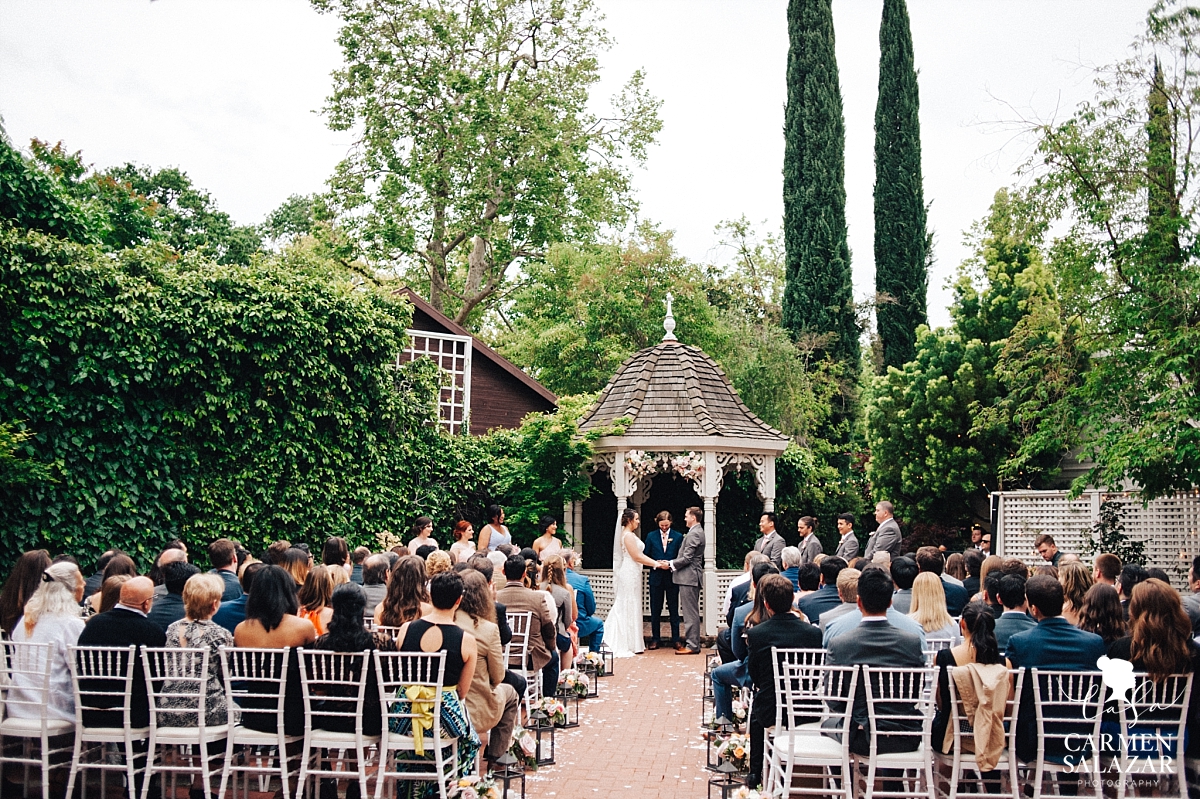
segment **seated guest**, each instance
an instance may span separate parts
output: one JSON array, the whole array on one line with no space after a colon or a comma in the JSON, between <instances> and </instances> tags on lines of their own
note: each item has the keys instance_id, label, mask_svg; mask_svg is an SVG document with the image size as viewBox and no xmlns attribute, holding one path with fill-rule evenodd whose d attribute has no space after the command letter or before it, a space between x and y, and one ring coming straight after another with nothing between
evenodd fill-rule
<instances>
[{"instance_id":1,"label":"seated guest","mask_svg":"<svg viewBox=\"0 0 1200 799\"><path fill-rule=\"evenodd\" d=\"M1136 564L1125 564L1122 569L1115 586L1119 595L1124 618L1128 621L1128 606L1134 587L1143 580L1148 579L1148 574L1145 568Z\"/></svg>"},{"instance_id":2,"label":"seated guest","mask_svg":"<svg viewBox=\"0 0 1200 799\"><path fill-rule=\"evenodd\" d=\"M266 565L260 562L256 562L248 565L242 572L240 583L243 593L236 599L227 602L223 601L219 609L213 617L213 621L226 629L232 634L236 628L245 618L245 609L253 584L254 576Z\"/></svg>"},{"instance_id":3,"label":"seated guest","mask_svg":"<svg viewBox=\"0 0 1200 799\"><path fill-rule=\"evenodd\" d=\"M304 583L312 567L311 556L306 548L296 547L291 547L282 554L282 559L278 564L292 576L297 592Z\"/></svg>"},{"instance_id":4,"label":"seated guest","mask_svg":"<svg viewBox=\"0 0 1200 799\"><path fill-rule=\"evenodd\" d=\"M171 624L166 631L166 646L184 648L209 648L209 678L206 690L205 714L207 726L219 726L228 723L230 708L224 685L219 647L234 645L233 635L211 619L221 604L221 597L226 589L223 577L211 574L194 574L186 583L182 592L185 611L184 618ZM162 700L168 708L192 709L191 713L182 712L161 717L160 722L168 726L196 726L196 706L181 697L166 697ZM240 715L239 709L234 705L232 722L236 723ZM194 690L184 685L179 690L188 691Z\"/></svg>"},{"instance_id":5,"label":"seated guest","mask_svg":"<svg viewBox=\"0 0 1200 799\"><path fill-rule=\"evenodd\" d=\"M348 582L352 568L350 564L350 552L345 538L333 536L327 539L322 549L322 564L332 570L342 570L347 580L335 583L339 585Z\"/></svg>"},{"instance_id":6,"label":"seated guest","mask_svg":"<svg viewBox=\"0 0 1200 799\"><path fill-rule=\"evenodd\" d=\"M366 599L362 587L346 582L333 591L331 599L331 616L328 622L328 632L318 637L313 645L313 649L345 653L356 653L366 651L396 651L397 646L391 637L384 634L367 632L362 623ZM382 729L382 715L376 669L369 658L363 665L368 669L363 708L363 734L370 736L380 735ZM317 717L318 728L338 732L355 732L355 719L348 717ZM353 709L334 707L333 711Z\"/></svg>"},{"instance_id":7,"label":"seated guest","mask_svg":"<svg viewBox=\"0 0 1200 799\"><path fill-rule=\"evenodd\" d=\"M524 666L532 671L543 670L543 687L549 686L548 694L553 694L557 686L559 667L554 619L550 615L543 597L544 593L527 588L524 583L526 561L520 554L509 556L504 565L505 586L496 592L496 599L505 604L509 613L531 612L532 616L528 640L528 661Z\"/></svg>"},{"instance_id":8,"label":"seated guest","mask_svg":"<svg viewBox=\"0 0 1200 799\"><path fill-rule=\"evenodd\" d=\"M1092 579L1094 583L1104 583L1116 588L1116 582L1123 568L1123 563L1117 555L1109 553L1102 553L1096 556L1093 566Z\"/></svg>"},{"instance_id":9,"label":"seated guest","mask_svg":"<svg viewBox=\"0 0 1200 799\"><path fill-rule=\"evenodd\" d=\"M105 551L98 560L96 564L96 570L87 580L85 586L85 598L89 598L94 594L99 592L104 580L104 571L109 561L118 554L126 554L119 550L111 549Z\"/></svg>"},{"instance_id":10,"label":"seated guest","mask_svg":"<svg viewBox=\"0 0 1200 799\"><path fill-rule=\"evenodd\" d=\"M243 590L238 578L238 566L237 547L234 542L226 538L219 538L210 544L208 548L208 556L213 568L210 573L218 576L222 579L224 588L222 598L223 603L234 600L242 595Z\"/></svg>"},{"instance_id":11,"label":"seated guest","mask_svg":"<svg viewBox=\"0 0 1200 799\"><path fill-rule=\"evenodd\" d=\"M1028 613L1025 590L1026 581L1022 576L1013 574L1004 574L999 581L998 596L1005 610L995 622L995 638L1001 651L1006 651L1009 639L1014 635L1035 628L1038 624Z\"/></svg>"},{"instance_id":12,"label":"seated guest","mask_svg":"<svg viewBox=\"0 0 1200 799\"><path fill-rule=\"evenodd\" d=\"M94 617L79 635L78 645L116 647L136 646L161 647L165 645L164 629L146 617L153 605L154 585L148 577L133 577L122 585L118 604L111 610ZM139 655L137 655L132 686L130 723L135 729L149 725L149 706L144 676ZM123 721L120 711L90 710L84 713L84 725L99 727L122 727ZM116 690L112 680L97 680L88 690Z\"/></svg>"},{"instance_id":13,"label":"seated guest","mask_svg":"<svg viewBox=\"0 0 1200 799\"><path fill-rule=\"evenodd\" d=\"M112 609L119 601L121 586L132 578L128 575L115 575L105 580L100 591L100 602L99 613L104 613Z\"/></svg>"},{"instance_id":14,"label":"seated guest","mask_svg":"<svg viewBox=\"0 0 1200 799\"><path fill-rule=\"evenodd\" d=\"M569 661L573 645L570 634L574 627L577 615L574 594L567 582L565 564L560 553L549 554L543 559L541 588L553 596L556 614L556 640L560 658Z\"/></svg>"},{"instance_id":15,"label":"seated guest","mask_svg":"<svg viewBox=\"0 0 1200 799\"><path fill-rule=\"evenodd\" d=\"M366 597L368 615L373 616L375 609L384 599L387 593L387 584L390 577L390 562L384 554L375 554L366 558L363 565L362 581Z\"/></svg>"},{"instance_id":16,"label":"seated guest","mask_svg":"<svg viewBox=\"0 0 1200 799\"><path fill-rule=\"evenodd\" d=\"M803 597L796 602L797 609L801 611L810 623L816 624L819 620L821 614L838 606L841 602L838 595L837 586L837 578L840 572L848 566L842 558L834 556L830 556L822 559L819 567L820 575L820 586L816 592Z\"/></svg>"},{"instance_id":17,"label":"seated guest","mask_svg":"<svg viewBox=\"0 0 1200 799\"><path fill-rule=\"evenodd\" d=\"M264 553L262 559L265 564L282 566L285 559L285 554L292 546L289 540L278 540L270 545Z\"/></svg>"},{"instance_id":18,"label":"seated guest","mask_svg":"<svg viewBox=\"0 0 1200 799\"><path fill-rule=\"evenodd\" d=\"M921 572L914 581L911 598L911 612L907 615L923 627L927 640L952 640L960 637L959 625L951 617L946 606L946 598L944 592L947 587L936 575L930 572Z\"/></svg>"},{"instance_id":19,"label":"seated guest","mask_svg":"<svg viewBox=\"0 0 1200 799\"><path fill-rule=\"evenodd\" d=\"M331 602L334 585L330 566L318 565L310 570L298 592L297 597L299 607L297 615L308 620L313 624L318 636L323 635L326 631L329 620L333 614ZM334 566L333 569L341 570L341 566Z\"/></svg>"},{"instance_id":20,"label":"seated guest","mask_svg":"<svg viewBox=\"0 0 1200 799\"><path fill-rule=\"evenodd\" d=\"M370 550L365 547L357 547L353 552L351 557L352 561L352 569L350 575L350 582L361 585L364 585L364 564L366 560L371 554Z\"/></svg>"},{"instance_id":21,"label":"seated guest","mask_svg":"<svg viewBox=\"0 0 1200 799\"><path fill-rule=\"evenodd\" d=\"M155 597L156 603L159 598L167 593L165 582L165 569L170 563L188 562L188 555L185 547L180 541L176 540L167 544L155 560L148 575L155 585Z\"/></svg>"},{"instance_id":22,"label":"seated guest","mask_svg":"<svg viewBox=\"0 0 1200 799\"><path fill-rule=\"evenodd\" d=\"M955 552L949 555L946 559L944 576L953 578L958 581L958 585L964 585L967 575L965 560L962 553Z\"/></svg>"},{"instance_id":23,"label":"seated guest","mask_svg":"<svg viewBox=\"0 0 1200 799\"><path fill-rule=\"evenodd\" d=\"M424 561L434 552L437 551L438 548L432 544L426 544L412 549L413 553Z\"/></svg>"},{"instance_id":24,"label":"seated guest","mask_svg":"<svg viewBox=\"0 0 1200 799\"><path fill-rule=\"evenodd\" d=\"M1062 586L1055 579L1042 575L1035 575L1026 582L1026 595L1031 614L1037 623L1035 628L1009 637L1006 655L1013 668L1028 668L1037 667L1062 670L1094 670L1099 657L1105 654L1107 646L1100 636L1074 627L1061 616L1063 595ZM1088 603L1085 598L1085 610Z\"/></svg>"},{"instance_id":25,"label":"seated guest","mask_svg":"<svg viewBox=\"0 0 1200 799\"><path fill-rule=\"evenodd\" d=\"M512 637L512 631L507 618L507 607L502 603L495 600L496 589L495 582L495 573L491 556L499 553L499 549L486 555L478 554L468 562L472 569L478 571L488 584L489 591L495 608L495 619L498 629L502 648L507 646ZM527 682L525 678L511 669L506 666L504 682L512 687L519 697L524 697L527 689Z\"/></svg>"},{"instance_id":26,"label":"seated guest","mask_svg":"<svg viewBox=\"0 0 1200 799\"><path fill-rule=\"evenodd\" d=\"M1086 593L1079 611L1079 620L1076 626L1080 629L1100 636L1106 647L1126 635L1128 627L1120 600L1115 589L1105 584L1095 584Z\"/></svg>"},{"instance_id":27,"label":"seated guest","mask_svg":"<svg viewBox=\"0 0 1200 799\"><path fill-rule=\"evenodd\" d=\"M781 574L789 580L793 585L793 591L799 591L799 568L801 564L801 554L799 548L792 546L786 546L781 552L781 560L783 568Z\"/></svg>"},{"instance_id":28,"label":"seated guest","mask_svg":"<svg viewBox=\"0 0 1200 799\"><path fill-rule=\"evenodd\" d=\"M950 754L953 750L953 731L948 728L951 714L949 684L950 668L972 665L998 667L977 670L975 683L1001 702L1006 700L1011 690L1009 676L1003 667L1004 659L993 631L996 622L983 603L973 602L964 608L960 621L960 629L965 641L951 648L939 650L934 663L939 668L936 701L937 707L932 729L931 742L941 753ZM998 726L986 756L994 763L1003 747L1003 725L995 722ZM990 783L1000 781L999 772L986 768L982 776L990 793L993 789ZM970 749L982 760L986 754L974 746ZM979 696L980 704L994 706Z\"/></svg>"},{"instance_id":29,"label":"seated guest","mask_svg":"<svg viewBox=\"0 0 1200 799\"><path fill-rule=\"evenodd\" d=\"M564 557L567 567L566 577L569 584L574 591L578 613L577 622L578 633L581 644L586 637L590 651L599 652L604 630L603 621L596 614L596 604L593 590L588 578L576 571L578 556L573 550L564 550Z\"/></svg>"},{"instance_id":30,"label":"seated guest","mask_svg":"<svg viewBox=\"0 0 1200 799\"><path fill-rule=\"evenodd\" d=\"M163 569L164 581L167 591L161 596L156 596L153 607L146 616L149 620L159 625L165 634L167 628L173 623L183 618L185 614L183 591L186 584L193 575L199 574L199 569L192 564L182 561L168 563Z\"/></svg>"},{"instance_id":31,"label":"seated guest","mask_svg":"<svg viewBox=\"0 0 1200 799\"><path fill-rule=\"evenodd\" d=\"M794 595L794 603L792 607L796 607L801 600L817 592L820 588L820 568L818 564L811 562L799 567L797 577L799 589Z\"/></svg>"},{"instance_id":32,"label":"seated guest","mask_svg":"<svg viewBox=\"0 0 1200 799\"><path fill-rule=\"evenodd\" d=\"M747 668L748 676L756 691L749 723L751 745L749 786L755 787L761 782L765 729L774 725L776 712L776 697L772 648L821 648L821 635L818 629L792 612L793 591L791 582L779 574L767 574L760 578L757 593L761 598L765 618L750 628L746 634Z\"/></svg>"},{"instance_id":33,"label":"seated guest","mask_svg":"<svg viewBox=\"0 0 1200 799\"><path fill-rule=\"evenodd\" d=\"M986 587L988 575L994 571L999 571L1004 561L998 556L992 555L988 555L980 566L980 576L981 593ZM1002 610L998 605L993 611L994 616L998 617ZM977 597L972 597L973 602L975 599L984 600L982 593Z\"/></svg>"},{"instance_id":34,"label":"seated guest","mask_svg":"<svg viewBox=\"0 0 1200 799\"><path fill-rule=\"evenodd\" d=\"M847 568L840 572L837 579L837 590L841 604L821 614L819 620L820 629L824 631L829 624L846 614L857 610L857 581L861 573L857 568Z\"/></svg>"},{"instance_id":35,"label":"seated guest","mask_svg":"<svg viewBox=\"0 0 1200 799\"><path fill-rule=\"evenodd\" d=\"M863 619L861 608L861 600L856 608L835 619L822 631L824 648L828 648L834 639L858 627ZM900 613L893 607L889 606L886 610L886 616L889 623L893 626L917 635L921 642L922 650L927 646L923 627L905 614ZM888 572L880 566L869 566L862 574L874 570L882 571L886 576ZM863 578L860 573L859 580Z\"/></svg>"},{"instance_id":36,"label":"seated guest","mask_svg":"<svg viewBox=\"0 0 1200 799\"><path fill-rule=\"evenodd\" d=\"M963 578L963 587L970 597L974 597L981 591L980 570L986 556L979 549L969 549L962 554L964 569L967 575Z\"/></svg>"},{"instance_id":37,"label":"seated guest","mask_svg":"<svg viewBox=\"0 0 1200 799\"><path fill-rule=\"evenodd\" d=\"M487 736L486 759L493 764L508 751L519 712L521 697L511 685L505 683L506 663L495 619L495 606L488 582L480 572L469 568L462 575L464 589L462 602L455 617L457 625L474 636L476 642L477 658L473 679L465 699L472 723L477 733Z\"/></svg>"},{"instance_id":38,"label":"seated guest","mask_svg":"<svg viewBox=\"0 0 1200 799\"><path fill-rule=\"evenodd\" d=\"M447 551L436 550L429 553L425 556L427 577L430 579L434 576L440 573L451 570L453 566L453 560Z\"/></svg>"},{"instance_id":39,"label":"seated guest","mask_svg":"<svg viewBox=\"0 0 1200 799\"><path fill-rule=\"evenodd\" d=\"M1064 560L1060 561L1058 578L1064 589L1064 602L1062 615L1073 625L1078 626L1079 614L1085 595L1093 584L1092 571L1086 566L1080 562L1066 561L1064 555Z\"/></svg>"},{"instance_id":40,"label":"seated guest","mask_svg":"<svg viewBox=\"0 0 1200 799\"><path fill-rule=\"evenodd\" d=\"M869 568L860 575L858 583L858 603L862 618L857 627L829 641L826 661L828 665L861 665L919 669L925 666L924 643L919 635L889 624L887 614L893 598L893 579L882 569ZM852 711L850 747L854 753L865 756L870 753L870 731L864 681L859 681ZM878 752L912 751L920 744L917 737L889 738L885 736L876 742ZM892 721L887 728L908 731L920 729L920 722ZM902 707L903 703L887 703L902 712L912 713L912 706ZM894 566L904 557L892 562Z\"/></svg>"},{"instance_id":41,"label":"seated guest","mask_svg":"<svg viewBox=\"0 0 1200 799\"><path fill-rule=\"evenodd\" d=\"M745 555L743 563L743 572L732 580L726 593L722 606L722 616L725 620L727 628L732 624L732 613L734 609L744 603L749 590L750 576L750 570L755 562L766 558L764 554L752 550Z\"/></svg>"},{"instance_id":42,"label":"seated guest","mask_svg":"<svg viewBox=\"0 0 1200 799\"><path fill-rule=\"evenodd\" d=\"M906 615L911 612L912 586L921 569L915 560L906 556L902 556L894 559L891 563L890 571L895 587L893 596L892 607L898 612Z\"/></svg>"},{"instance_id":43,"label":"seated guest","mask_svg":"<svg viewBox=\"0 0 1200 799\"><path fill-rule=\"evenodd\" d=\"M930 573L942 580L946 607L949 615L954 616L959 616L964 606L970 599L970 595L959 581L953 579L944 573L945 557L936 547L927 546L917 549L916 560L921 573Z\"/></svg>"},{"instance_id":44,"label":"seated guest","mask_svg":"<svg viewBox=\"0 0 1200 799\"><path fill-rule=\"evenodd\" d=\"M393 570L388 585L386 597L375 610L375 624L379 626L397 627L419 618L430 610L429 596L426 586L427 579L424 560L418 556L410 555L400 559Z\"/></svg>"},{"instance_id":45,"label":"seated guest","mask_svg":"<svg viewBox=\"0 0 1200 799\"><path fill-rule=\"evenodd\" d=\"M290 736L304 734L304 711L299 664L296 649L312 645L317 636L311 621L299 617L294 577L280 566L266 566L255 575L251 594L246 606L246 619L235 627L234 642L237 647L291 650L285 694L284 733ZM271 733L277 732L277 719L273 707L277 697L271 695L260 703L248 698L241 703L243 711L242 725L251 729ZM271 712L260 712L270 706Z\"/></svg>"},{"instance_id":46,"label":"seated guest","mask_svg":"<svg viewBox=\"0 0 1200 799\"><path fill-rule=\"evenodd\" d=\"M1108 657L1131 661L1136 671L1147 673L1154 682L1161 683L1170 675L1196 673L1200 666L1200 649L1192 637L1192 627L1183 609L1179 594L1165 581L1153 577L1134 586L1130 603L1130 634L1112 643L1108 650ZM1193 677L1186 729L1189 731L1186 756L1191 759L1200 754L1200 736L1195 733L1200 723L1200 678Z\"/></svg>"},{"instance_id":47,"label":"seated guest","mask_svg":"<svg viewBox=\"0 0 1200 799\"><path fill-rule=\"evenodd\" d=\"M14 674L8 689L7 717L38 718L38 713L33 704L17 705L12 700L46 705L49 718L74 722L75 710L72 678L70 670L68 647L76 644L84 628L79 606L85 589L85 580L77 567L68 563L47 564L38 581L38 587L30 596L10 635L12 641L19 643L41 643L50 645L50 674L48 695L43 693L41 680L25 674ZM33 563L41 559L29 558Z\"/></svg>"},{"instance_id":48,"label":"seated guest","mask_svg":"<svg viewBox=\"0 0 1200 799\"><path fill-rule=\"evenodd\" d=\"M26 604L42 584L46 570L51 564L51 558L47 550L33 550L22 554L15 563L0 593L0 632L11 639L17 620L23 615Z\"/></svg>"},{"instance_id":49,"label":"seated guest","mask_svg":"<svg viewBox=\"0 0 1200 799\"><path fill-rule=\"evenodd\" d=\"M993 570L986 577L981 595L981 600L992 614L994 619L998 620L1005 610L999 598L999 591L1003 578L1008 575L1004 572L999 570ZM1020 575L1012 575L1021 577L1023 584L1027 577L1024 573Z\"/></svg>"},{"instance_id":50,"label":"seated guest","mask_svg":"<svg viewBox=\"0 0 1200 799\"><path fill-rule=\"evenodd\" d=\"M465 710L467 696L473 681L478 657L476 640L473 634L462 629L455 623L455 615L462 603L464 590L462 577L457 572L449 571L436 575L430 582L429 594L433 609L421 618L404 624L398 632L399 650L406 652L445 652L441 721L444 734L448 737L458 737L458 757L453 778L460 778L473 769L475 758L481 743ZM411 734L411 719L400 719L393 722L393 732L403 735Z\"/></svg>"},{"instance_id":51,"label":"seated guest","mask_svg":"<svg viewBox=\"0 0 1200 799\"><path fill-rule=\"evenodd\" d=\"M132 559L128 555L120 554L111 558L105 568L101 584L112 576L124 575L130 577L138 576L137 568ZM86 599L92 613L99 613L101 597L99 592Z\"/></svg>"},{"instance_id":52,"label":"seated guest","mask_svg":"<svg viewBox=\"0 0 1200 799\"><path fill-rule=\"evenodd\" d=\"M755 590L762 578L770 574L779 574L770 560L754 564L751 573L751 602L736 610L730 636L731 648L735 659L714 669L711 677L713 689L715 718L733 719L732 700L732 688L749 686L750 680L746 662L747 654L745 636L746 630L765 618L761 595Z\"/></svg>"}]
</instances>

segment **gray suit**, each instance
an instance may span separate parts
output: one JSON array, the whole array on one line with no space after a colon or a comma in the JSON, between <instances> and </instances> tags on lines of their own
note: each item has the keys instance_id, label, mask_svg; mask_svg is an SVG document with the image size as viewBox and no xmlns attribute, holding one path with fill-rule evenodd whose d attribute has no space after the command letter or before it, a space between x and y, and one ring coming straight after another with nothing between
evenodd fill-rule
<instances>
[{"instance_id":1,"label":"gray suit","mask_svg":"<svg viewBox=\"0 0 1200 799\"><path fill-rule=\"evenodd\" d=\"M776 567L782 569L781 553L786 544L782 536L776 531L773 530L766 535L762 536L755 542L754 550L767 556Z\"/></svg>"},{"instance_id":2,"label":"gray suit","mask_svg":"<svg viewBox=\"0 0 1200 799\"><path fill-rule=\"evenodd\" d=\"M679 556L671 562L672 573L672 582L679 587L679 606L683 624L681 634L688 648L698 651L700 647L700 606L699 597L701 578L703 573L706 536L704 528L700 525L693 525L688 531L680 547Z\"/></svg>"},{"instance_id":3,"label":"gray suit","mask_svg":"<svg viewBox=\"0 0 1200 799\"><path fill-rule=\"evenodd\" d=\"M803 566L813 562L817 556L823 554L823 548L814 531L802 539L798 547L801 554L801 558L800 565Z\"/></svg>"},{"instance_id":4,"label":"gray suit","mask_svg":"<svg viewBox=\"0 0 1200 799\"><path fill-rule=\"evenodd\" d=\"M1005 652L1009 640L1012 636L1037 627L1037 622L1025 613L1011 612L1005 611L995 623L994 633L1001 653Z\"/></svg>"},{"instance_id":5,"label":"gray suit","mask_svg":"<svg viewBox=\"0 0 1200 799\"><path fill-rule=\"evenodd\" d=\"M902 534L897 521L892 517L884 521L876 531L872 533L867 545L864 557L870 562L876 552L887 551L893 560L902 554Z\"/></svg>"},{"instance_id":6,"label":"gray suit","mask_svg":"<svg viewBox=\"0 0 1200 799\"><path fill-rule=\"evenodd\" d=\"M848 564L859 554L859 543L855 534L851 533L843 538L839 543L835 553L836 556L844 559Z\"/></svg>"}]
</instances>

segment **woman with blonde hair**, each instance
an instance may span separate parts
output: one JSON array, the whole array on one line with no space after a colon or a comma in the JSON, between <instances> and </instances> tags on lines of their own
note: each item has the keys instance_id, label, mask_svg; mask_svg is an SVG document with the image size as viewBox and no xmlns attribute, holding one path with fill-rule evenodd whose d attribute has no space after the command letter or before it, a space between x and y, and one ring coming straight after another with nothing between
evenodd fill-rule
<instances>
[{"instance_id":1,"label":"woman with blonde hair","mask_svg":"<svg viewBox=\"0 0 1200 799\"><path fill-rule=\"evenodd\" d=\"M1086 594L1093 584L1092 571L1082 563L1071 562L1060 565L1058 579L1063 589L1064 597L1062 616L1073 625L1078 626L1079 622L1079 616Z\"/></svg>"},{"instance_id":2,"label":"woman with blonde hair","mask_svg":"<svg viewBox=\"0 0 1200 799\"><path fill-rule=\"evenodd\" d=\"M429 554L426 560L426 572L427 576L431 581L434 576L443 572L450 571L454 565L451 557L446 551L438 550Z\"/></svg>"},{"instance_id":3,"label":"woman with blonde hair","mask_svg":"<svg viewBox=\"0 0 1200 799\"><path fill-rule=\"evenodd\" d=\"M577 609L573 591L565 579L565 563L561 555L551 554L545 560L542 571L542 589L548 591L553 598L556 607L557 619L556 625L557 647L565 660L572 649L571 631L575 628Z\"/></svg>"},{"instance_id":4,"label":"woman with blonde hair","mask_svg":"<svg viewBox=\"0 0 1200 799\"><path fill-rule=\"evenodd\" d=\"M85 579L76 566L68 561L51 565L42 572L41 583L25 605L23 615L17 621L12 632L13 642L43 643L50 644L51 669L48 696L42 693L40 681L29 675L14 675L8 698L29 704L10 703L7 708L9 717L36 718L33 704L45 703L52 718L68 721L75 721L74 693L69 663L68 647L76 644L84 626L80 606L84 591Z\"/></svg>"},{"instance_id":5,"label":"woman with blonde hair","mask_svg":"<svg viewBox=\"0 0 1200 799\"><path fill-rule=\"evenodd\" d=\"M944 590L939 576L931 572L921 572L915 579L912 586L911 607L908 616L922 626L928 639L953 640L959 638L959 626L948 613Z\"/></svg>"},{"instance_id":6,"label":"woman with blonde hair","mask_svg":"<svg viewBox=\"0 0 1200 799\"><path fill-rule=\"evenodd\" d=\"M219 575L209 573L192 575L185 584L182 595L185 612L184 618L169 625L166 631L166 647L207 648L209 652L209 679L207 684L205 706L206 726L219 726L231 721L235 723L241 718L238 707L229 702L224 687L219 648L223 646L232 647L235 639L228 630L211 620L220 605L225 583ZM196 726L195 706L183 697L168 697L163 698L164 706L193 712L182 712L164 717L164 722L169 726ZM182 685L181 690L193 690Z\"/></svg>"},{"instance_id":7,"label":"woman with blonde hair","mask_svg":"<svg viewBox=\"0 0 1200 799\"><path fill-rule=\"evenodd\" d=\"M297 547L291 547L283 553L278 564L293 577L297 589L304 585L312 566L310 553Z\"/></svg>"},{"instance_id":8,"label":"woman with blonde hair","mask_svg":"<svg viewBox=\"0 0 1200 799\"><path fill-rule=\"evenodd\" d=\"M323 635L326 631L328 623L333 614L331 601L334 585L331 570L341 570L340 566L319 565L309 571L304 582L299 591L297 597L300 607L297 615L312 622L318 636Z\"/></svg>"}]
</instances>

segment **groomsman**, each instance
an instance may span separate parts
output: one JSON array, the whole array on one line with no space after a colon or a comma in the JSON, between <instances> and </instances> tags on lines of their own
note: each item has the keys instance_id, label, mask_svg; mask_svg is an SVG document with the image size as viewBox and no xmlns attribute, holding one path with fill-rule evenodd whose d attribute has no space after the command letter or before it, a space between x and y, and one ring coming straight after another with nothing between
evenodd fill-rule
<instances>
[{"instance_id":1,"label":"groomsman","mask_svg":"<svg viewBox=\"0 0 1200 799\"><path fill-rule=\"evenodd\" d=\"M816 557L824 553L819 539L815 534L816 518L809 516L803 516L798 522L798 530L800 537L799 549L801 554L800 567L815 561Z\"/></svg>"},{"instance_id":2,"label":"groomsman","mask_svg":"<svg viewBox=\"0 0 1200 799\"><path fill-rule=\"evenodd\" d=\"M678 650L684 646L680 638L680 620L678 602L679 591L668 570L652 569L648 576L651 628L651 641L647 644L647 649L658 649L660 642L661 611L665 600L668 609L672 646ZM656 515L657 529L646 536L645 556L657 561L670 561L678 557L680 547L684 539L684 534L672 528L673 516L664 509Z\"/></svg>"},{"instance_id":3,"label":"groomsman","mask_svg":"<svg viewBox=\"0 0 1200 799\"><path fill-rule=\"evenodd\" d=\"M781 553L786 544L784 539L775 529L775 514L771 512L764 512L760 518L760 531L762 535L755 543L754 550L765 555L776 568L782 570Z\"/></svg>"},{"instance_id":4,"label":"groomsman","mask_svg":"<svg viewBox=\"0 0 1200 799\"><path fill-rule=\"evenodd\" d=\"M876 504L875 511L875 517L880 526L869 538L864 556L871 563L876 552L888 552L892 560L898 558L902 551L902 534L898 523L893 516L893 504L888 501L881 501Z\"/></svg>"},{"instance_id":5,"label":"groomsman","mask_svg":"<svg viewBox=\"0 0 1200 799\"><path fill-rule=\"evenodd\" d=\"M837 528L841 537L835 555L842 558L848 563L852 562L857 556L859 551L859 542L853 529L855 521L854 515L848 513L838 514L837 521Z\"/></svg>"}]
</instances>

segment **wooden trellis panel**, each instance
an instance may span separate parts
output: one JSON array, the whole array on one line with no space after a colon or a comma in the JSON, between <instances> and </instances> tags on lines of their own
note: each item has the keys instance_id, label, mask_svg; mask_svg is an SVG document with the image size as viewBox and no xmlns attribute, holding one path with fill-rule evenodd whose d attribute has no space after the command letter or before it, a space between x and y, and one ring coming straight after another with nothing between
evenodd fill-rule
<instances>
[{"instance_id":1,"label":"wooden trellis panel","mask_svg":"<svg viewBox=\"0 0 1200 799\"><path fill-rule=\"evenodd\" d=\"M1171 577L1176 588L1186 590L1188 569L1193 557L1200 553L1200 491L1153 500L1144 506L1136 492L1085 492L1073 501L1062 491L997 492L997 553L1020 558L1031 566L1041 565L1043 561L1033 548L1036 535L1046 533L1053 536L1060 550L1083 555L1085 542L1090 539L1103 502L1115 502L1121 506L1120 515L1128 536L1146 543L1146 565L1163 568Z\"/></svg>"}]
</instances>

